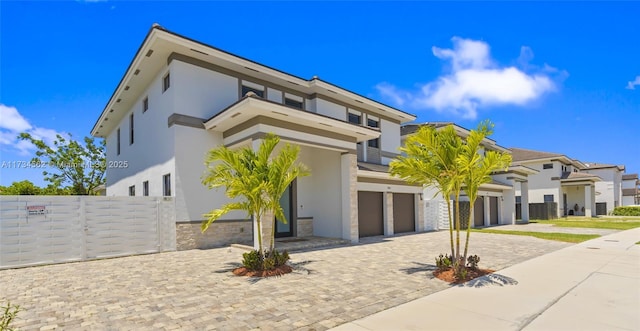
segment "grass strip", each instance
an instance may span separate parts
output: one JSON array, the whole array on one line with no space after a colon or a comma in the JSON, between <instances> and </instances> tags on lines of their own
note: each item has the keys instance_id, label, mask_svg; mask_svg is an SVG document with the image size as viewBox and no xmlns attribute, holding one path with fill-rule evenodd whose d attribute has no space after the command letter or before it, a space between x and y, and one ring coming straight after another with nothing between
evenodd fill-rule
<instances>
[{"instance_id":1,"label":"grass strip","mask_svg":"<svg viewBox=\"0 0 640 331\"><path fill-rule=\"evenodd\" d=\"M626 230L634 228L640 227L640 222L636 221L576 221L554 220L546 221L548 220L539 220L535 223L546 224L551 224L559 227L582 228L607 229L622 230Z\"/></svg>"},{"instance_id":2,"label":"grass strip","mask_svg":"<svg viewBox=\"0 0 640 331\"><path fill-rule=\"evenodd\" d=\"M550 240L573 243L578 243L592 239L600 237L600 235L594 234L581 234L559 233L534 232L528 231L495 230L492 229L472 229L471 232L502 234L515 235L537 237L535 238Z\"/></svg>"}]
</instances>

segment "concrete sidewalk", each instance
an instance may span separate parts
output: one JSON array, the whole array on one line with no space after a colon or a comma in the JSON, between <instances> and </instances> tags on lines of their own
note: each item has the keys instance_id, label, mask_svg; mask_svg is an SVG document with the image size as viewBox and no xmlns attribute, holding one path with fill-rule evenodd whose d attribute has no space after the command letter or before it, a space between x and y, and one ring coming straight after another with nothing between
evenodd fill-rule
<instances>
[{"instance_id":1,"label":"concrete sidewalk","mask_svg":"<svg viewBox=\"0 0 640 331\"><path fill-rule=\"evenodd\" d=\"M640 240L640 227L591 240L544 255L468 282L337 327L332 330L554 330L640 330L640 245L634 244Z\"/></svg>"}]
</instances>

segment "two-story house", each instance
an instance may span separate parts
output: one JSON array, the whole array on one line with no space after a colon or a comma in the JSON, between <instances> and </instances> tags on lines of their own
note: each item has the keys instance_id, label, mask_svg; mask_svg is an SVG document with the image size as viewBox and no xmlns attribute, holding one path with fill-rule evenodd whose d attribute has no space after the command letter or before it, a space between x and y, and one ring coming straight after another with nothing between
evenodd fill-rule
<instances>
[{"instance_id":1,"label":"two-story house","mask_svg":"<svg viewBox=\"0 0 640 331\"><path fill-rule=\"evenodd\" d=\"M636 205L640 205L640 180L638 180L638 174L622 174L622 206Z\"/></svg>"},{"instance_id":2,"label":"two-story house","mask_svg":"<svg viewBox=\"0 0 640 331\"><path fill-rule=\"evenodd\" d=\"M520 186L527 187L529 175L537 174L536 170L520 165L513 165L506 171L495 172L492 176L492 182L481 185L478 195L473 207L473 214L471 215L472 227L480 227L504 224L515 224L517 220L525 222L529 221L528 207L529 201L526 194L516 201L516 195L515 188ZM436 187L425 187L423 191L425 211L425 230L440 230L449 228L445 197L440 193ZM432 126L438 131L452 124L458 136L464 139L470 134L470 130L451 122L429 122L418 124L408 124L401 127L401 141L403 145L408 136L414 133L422 126ZM511 154L510 150L497 144L495 140L486 137L481 144L482 148L479 152L483 156L486 149ZM468 198L463 194L459 200L468 203ZM523 212L516 212L516 205L522 206Z\"/></svg>"},{"instance_id":3,"label":"two-story house","mask_svg":"<svg viewBox=\"0 0 640 331\"><path fill-rule=\"evenodd\" d=\"M205 154L212 148L222 145L232 148L247 146L257 147L267 133L276 133L283 141L300 146L300 161L310 167L311 176L297 179L291 186L281 201L290 222L276 224L276 236L317 236L343 238L356 243L360 237L423 230L421 187L412 186L388 174L386 165L395 156L400 145L400 128L403 123L415 120L415 116L370 99L315 77L304 79L229 53L154 25L148 33L91 131L93 136L105 138L108 164L106 196L174 196L178 249L202 248L252 240L254 226L250 217L240 212L231 213L214 223L204 235L199 232L203 214L228 202L223 190L209 190L201 183Z\"/></svg>"},{"instance_id":4,"label":"two-story house","mask_svg":"<svg viewBox=\"0 0 640 331\"><path fill-rule=\"evenodd\" d=\"M522 196L528 192L529 203L555 203L556 209L553 217L560 217L572 215L591 216L596 216L596 191L595 184L602 180L596 175L580 171L587 166L579 161L562 154L545 152L518 148L511 148L513 165L519 165L534 169L538 172L529 176L528 188L520 187L516 188L516 196Z\"/></svg>"},{"instance_id":5,"label":"two-story house","mask_svg":"<svg viewBox=\"0 0 640 331\"><path fill-rule=\"evenodd\" d=\"M586 167L580 171L582 172L598 176L602 180L595 183L595 195L596 215L606 215L611 213L615 207L621 206L622 194L622 177L625 171L625 165L616 165L592 162L582 162Z\"/></svg>"}]
</instances>

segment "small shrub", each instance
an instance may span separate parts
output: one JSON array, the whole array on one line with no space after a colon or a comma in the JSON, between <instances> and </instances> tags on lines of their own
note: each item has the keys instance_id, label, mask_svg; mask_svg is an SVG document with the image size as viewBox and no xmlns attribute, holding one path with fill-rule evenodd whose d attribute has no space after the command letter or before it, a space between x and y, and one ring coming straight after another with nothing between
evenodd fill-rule
<instances>
[{"instance_id":1,"label":"small shrub","mask_svg":"<svg viewBox=\"0 0 640 331\"><path fill-rule=\"evenodd\" d=\"M290 257L287 251L281 253L276 250L270 252L266 252L262 256L257 250L253 250L243 254L243 259L242 263L244 267L248 269L253 271L264 270L271 270L275 268L286 264L290 259Z\"/></svg>"},{"instance_id":2,"label":"small shrub","mask_svg":"<svg viewBox=\"0 0 640 331\"><path fill-rule=\"evenodd\" d=\"M436 258L435 257L436 267L440 270L445 270L451 267L453 258L449 255L445 255L441 254Z\"/></svg>"},{"instance_id":3,"label":"small shrub","mask_svg":"<svg viewBox=\"0 0 640 331\"><path fill-rule=\"evenodd\" d=\"M618 207L615 207L612 213L615 216L640 216L640 206L622 206Z\"/></svg>"},{"instance_id":4,"label":"small shrub","mask_svg":"<svg viewBox=\"0 0 640 331\"><path fill-rule=\"evenodd\" d=\"M467 266L476 270L480 261L480 257L476 255L471 255L473 256L469 256L467 260Z\"/></svg>"},{"instance_id":5,"label":"small shrub","mask_svg":"<svg viewBox=\"0 0 640 331\"><path fill-rule=\"evenodd\" d=\"M460 266L462 267L456 268L455 275L458 280L462 280L466 279L468 271L467 270L464 266Z\"/></svg>"},{"instance_id":6,"label":"small shrub","mask_svg":"<svg viewBox=\"0 0 640 331\"><path fill-rule=\"evenodd\" d=\"M243 256L242 265L246 268L250 270L262 270L263 258L260 253L256 250L252 250L252 251L244 253L243 252Z\"/></svg>"},{"instance_id":7,"label":"small shrub","mask_svg":"<svg viewBox=\"0 0 640 331\"><path fill-rule=\"evenodd\" d=\"M0 306L1 311L3 316L0 316L0 331L11 331L15 330L11 327L11 324L17 315L20 310L20 306L16 305L12 305L8 300L5 306Z\"/></svg>"}]
</instances>

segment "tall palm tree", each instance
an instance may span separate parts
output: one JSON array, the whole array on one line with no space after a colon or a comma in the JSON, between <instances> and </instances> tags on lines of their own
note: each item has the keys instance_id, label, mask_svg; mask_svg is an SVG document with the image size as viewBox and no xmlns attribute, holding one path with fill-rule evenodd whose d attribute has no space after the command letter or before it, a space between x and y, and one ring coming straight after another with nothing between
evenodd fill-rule
<instances>
[{"instance_id":1,"label":"tall palm tree","mask_svg":"<svg viewBox=\"0 0 640 331\"><path fill-rule=\"evenodd\" d=\"M399 149L404 155L397 158L390 163L390 173L403 179L409 183L435 187L438 193L442 194L447 204L451 250L451 257L455 256L457 252L454 248L453 227L450 196L455 195L457 204L461 183L461 177L455 161L462 145L462 141L451 125L439 131L430 126L422 126L413 134L408 137L404 146ZM455 212L459 215L458 205ZM459 248L459 230L457 244ZM458 223L457 229L461 228Z\"/></svg>"},{"instance_id":2,"label":"tall palm tree","mask_svg":"<svg viewBox=\"0 0 640 331\"><path fill-rule=\"evenodd\" d=\"M512 159L510 154L493 151L485 151L484 155L480 155L481 145L482 141L493 133L493 125L489 120L479 123L477 130L471 130L470 134L465 138L465 143L462 148L462 151L456 160L457 165L463 174L463 189L469 199L470 205L470 210L467 222L466 236L464 252L462 261L466 261L468 250L471 221L471 215L473 215L473 207L477 197L479 188L483 184L491 182L491 173L501 169L506 171L511 163Z\"/></svg>"},{"instance_id":3,"label":"tall palm tree","mask_svg":"<svg viewBox=\"0 0 640 331\"><path fill-rule=\"evenodd\" d=\"M280 141L279 137L273 134L267 134L256 152L250 146L236 150L232 150L224 146L220 146L209 151L205 159L206 170L202 180L203 184L209 188L225 187L225 194L232 200L242 197L241 201L230 202L204 215L206 217L201 226L201 231L205 232L213 222L232 210L243 210L255 219L259 249L259 253L263 255L262 221L265 215L270 213L277 219L286 224L287 221L279 201L286 189L296 178L309 175L306 165L297 162L300 147L287 144L276 154L272 156L276 147ZM273 252L275 223L271 235L269 248Z\"/></svg>"}]
</instances>

